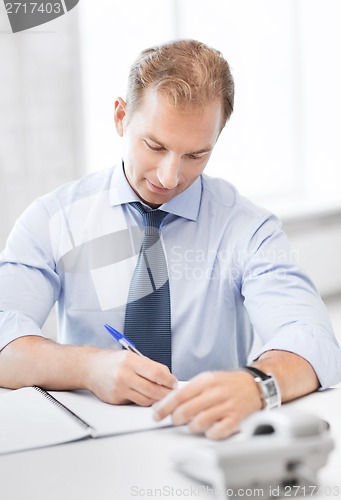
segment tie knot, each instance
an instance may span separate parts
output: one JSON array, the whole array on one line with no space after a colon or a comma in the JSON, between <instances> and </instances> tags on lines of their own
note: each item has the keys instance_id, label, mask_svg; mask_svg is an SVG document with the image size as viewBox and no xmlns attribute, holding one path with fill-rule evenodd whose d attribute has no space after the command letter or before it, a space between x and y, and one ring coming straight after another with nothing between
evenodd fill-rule
<instances>
[{"instance_id":1,"label":"tie knot","mask_svg":"<svg viewBox=\"0 0 341 500\"><path fill-rule=\"evenodd\" d=\"M132 202L131 205L142 215L144 224L147 227L156 227L158 230L164 218L167 214L168 213L161 210L151 210L149 211L145 209L141 203L137 202Z\"/></svg>"}]
</instances>

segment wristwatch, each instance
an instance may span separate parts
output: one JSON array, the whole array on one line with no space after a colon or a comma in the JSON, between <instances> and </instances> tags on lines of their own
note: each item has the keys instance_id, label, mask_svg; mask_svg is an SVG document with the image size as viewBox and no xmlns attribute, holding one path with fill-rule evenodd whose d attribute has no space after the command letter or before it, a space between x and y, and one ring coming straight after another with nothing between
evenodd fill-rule
<instances>
[{"instance_id":1,"label":"wristwatch","mask_svg":"<svg viewBox=\"0 0 341 500\"><path fill-rule=\"evenodd\" d=\"M269 410L281 406L281 398L280 389L276 379L273 375L265 373L257 368L250 366L246 366L242 368L253 376L255 381L259 387L261 396L264 404L263 409Z\"/></svg>"}]
</instances>

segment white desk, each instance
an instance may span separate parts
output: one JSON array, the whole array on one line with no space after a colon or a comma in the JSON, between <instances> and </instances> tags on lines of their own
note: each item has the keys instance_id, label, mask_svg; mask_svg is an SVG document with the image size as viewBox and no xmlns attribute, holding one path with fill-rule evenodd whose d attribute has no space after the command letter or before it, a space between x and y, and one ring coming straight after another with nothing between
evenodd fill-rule
<instances>
[{"instance_id":1,"label":"white desk","mask_svg":"<svg viewBox=\"0 0 341 500\"><path fill-rule=\"evenodd\" d=\"M202 443L205 438L188 434L184 428L169 428L99 439L94 439L42 449L0 456L0 500L127 500L135 498L199 498L204 500L217 498L201 485L184 476L173 468L171 454L175 451L196 443ZM315 499L333 500L341 496L341 388L313 394L289 404L312 412L329 421L336 446L330 457L328 464L321 471L320 476L321 490L326 493ZM339 486L339 496L335 495L329 488ZM159 487L161 492L155 491Z\"/></svg>"}]
</instances>

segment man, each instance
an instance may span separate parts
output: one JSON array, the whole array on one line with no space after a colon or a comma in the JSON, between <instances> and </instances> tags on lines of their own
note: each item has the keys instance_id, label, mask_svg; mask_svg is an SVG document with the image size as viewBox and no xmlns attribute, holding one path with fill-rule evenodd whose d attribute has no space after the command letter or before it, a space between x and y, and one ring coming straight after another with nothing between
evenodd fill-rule
<instances>
[{"instance_id":1,"label":"man","mask_svg":"<svg viewBox=\"0 0 341 500\"><path fill-rule=\"evenodd\" d=\"M212 439L227 437L237 430L242 419L265 406L273 406L338 382L341 378L341 355L322 302L314 287L292 260L286 239L273 215L247 201L228 182L207 177L203 172L222 129L232 113L234 88L229 66L220 53L199 42L187 40L174 42L143 51L131 69L126 101L119 97L115 103L115 122L117 131L124 141L123 163L108 171L96 173L61 188L35 202L16 223L0 260L0 337L2 350L0 356L0 385L11 388L37 384L51 390L88 389L104 401L116 404L131 402L146 406L155 403L155 419L171 413L175 424L188 423L192 432L203 432ZM154 359L123 350L108 334L102 325L109 323L127 334L129 309L137 300L130 298L132 278L144 231L141 214L161 207L164 217L160 229L154 232L166 255L168 276L154 291L169 283L171 312L171 373L168 367ZM41 327L55 301L58 305L59 331L57 343L42 337ZM252 346L254 326L264 344L253 364L260 372L244 369ZM139 349L148 338L141 321L132 331ZM178 380L191 380L185 387L173 392ZM151 323L155 312L148 311Z\"/></svg>"}]
</instances>

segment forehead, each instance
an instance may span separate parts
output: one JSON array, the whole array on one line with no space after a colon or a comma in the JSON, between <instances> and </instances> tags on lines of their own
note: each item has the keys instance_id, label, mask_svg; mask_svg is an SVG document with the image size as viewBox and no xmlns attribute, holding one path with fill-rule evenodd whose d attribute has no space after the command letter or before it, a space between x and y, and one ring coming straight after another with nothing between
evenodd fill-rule
<instances>
[{"instance_id":1,"label":"forehead","mask_svg":"<svg viewBox=\"0 0 341 500\"><path fill-rule=\"evenodd\" d=\"M213 147L220 133L223 111L223 106L221 100L217 99L206 104L198 106L194 105L183 106L180 104L175 105L172 99L153 89L146 91L140 106L135 112L131 118L138 127L142 134L148 134L154 136L166 144L173 140L178 140L181 138L191 144L196 148L201 147L207 143Z\"/></svg>"}]
</instances>

